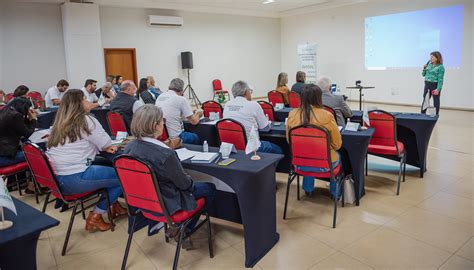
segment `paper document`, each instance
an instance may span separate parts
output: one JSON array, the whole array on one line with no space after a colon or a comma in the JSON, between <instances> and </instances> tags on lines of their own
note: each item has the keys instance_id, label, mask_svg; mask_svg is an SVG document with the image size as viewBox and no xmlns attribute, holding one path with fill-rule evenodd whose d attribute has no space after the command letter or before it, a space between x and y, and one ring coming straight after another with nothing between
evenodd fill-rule
<instances>
[{"instance_id":1,"label":"paper document","mask_svg":"<svg viewBox=\"0 0 474 270\"><path fill-rule=\"evenodd\" d=\"M29 142L30 141L37 144L40 143L46 142L48 139L50 132L50 130L48 129L44 129L42 130L38 130L33 133L29 138Z\"/></svg>"},{"instance_id":2,"label":"paper document","mask_svg":"<svg viewBox=\"0 0 474 270\"><path fill-rule=\"evenodd\" d=\"M211 125L215 125L216 124L218 120L214 120L212 121L202 122L199 124Z\"/></svg>"},{"instance_id":3,"label":"paper document","mask_svg":"<svg viewBox=\"0 0 474 270\"><path fill-rule=\"evenodd\" d=\"M193 151L189 150L185 148L179 148L181 149L176 149L175 152L177 153L180 160L181 161L186 160L195 156L201 152Z\"/></svg>"},{"instance_id":4,"label":"paper document","mask_svg":"<svg viewBox=\"0 0 474 270\"><path fill-rule=\"evenodd\" d=\"M191 162L198 163L210 163L214 161L219 155L219 153L211 152L198 152L191 160Z\"/></svg>"}]
</instances>

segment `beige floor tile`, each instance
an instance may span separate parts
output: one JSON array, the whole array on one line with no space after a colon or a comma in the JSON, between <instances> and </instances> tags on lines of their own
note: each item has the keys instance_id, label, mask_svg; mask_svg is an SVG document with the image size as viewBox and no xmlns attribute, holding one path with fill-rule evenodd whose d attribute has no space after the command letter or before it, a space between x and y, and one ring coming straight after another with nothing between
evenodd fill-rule
<instances>
[{"instance_id":1,"label":"beige floor tile","mask_svg":"<svg viewBox=\"0 0 474 270\"><path fill-rule=\"evenodd\" d=\"M373 268L347 255L341 252L339 252L323 260L315 265L308 269L313 270L326 270L333 269L342 270L346 269L357 270L368 270Z\"/></svg>"},{"instance_id":2,"label":"beige floor tile","mask_svg":"<svg viewBox=\"0 0 474 270\"><path fill-rule=\"evenodd\" d=\"M203 269L204 270L213 269L217 270L224 269L246 269L245 266L244 255L236 251L233 247L229 247L221 251L220 255L213 258L204 258L193 262L186 265L180 265L180 268L184 269L197 270ZM253 268L258 270L261 269L258 265Z\"/></svg>"},{"instance_id":3,"label":"beige floor tile","mask_svg":"<svg viewBox=\"0 0 474 270\"><path fill-rule=\"evenodd\" d=\"M120 269L124 253L124 246L117 246L108 249L93 253L83 257L59 265L59 269L71 269L78 270L85 269L83 270L98 269ZM149 269L156 269L152 262L138 249L131 249L128 257L127 264L127 269L138 269L142 270Z\"/></svg>"},{"instance_id":4,"label":"beige floor tile","mask_svg":"<svg viewBox=\"0 0 474 270\"><path fill-rule=\"evenodd\" d=\"M465 222L474 223L474 201L463 197L458 196L443 192L440 192L419 204L419 207L450 217L458 219Z\"/></svg>"},{"instance_id":5,"label":"beige floor tile","mask_svg":"<svg viewBox=\"0 0 474 270\"><path fill-rule=\"evenodd\" d=\"M41 239L38 240L37 247L37 252L36 256L37 264L38 269L49 269L57 266L56 262L48 237L46 236L45 238Z\"/></svg>"},{"instance_id":6,"label":"beige floor tile","mask_svg":"<svg viewBox=\"0 0 474 270\"><path fill-rule=\"evenodd\" d=\"M280 240L266 256L259 261L258 265L264 269L307 269L323 259L336 252L337 251L328 246L305 234L288 229L280 231Z\"/></svg>"},{"instance_id":7,"label":"beige floor tile","mask_svg":"<svg viewBox=\"0 0 474 270\"><path fill-rule=\"evenodd\" d=\"M443 189L443 191L451 194L467 198L473 200L474 198L474 183L469 179L462 178L461 180L450 185L449 185Z\"/></svg>"},{"instance_id":8,"label":"beige floor tile","mask_svg":"<svg viewBox=\"0 0 474 270\"><path fill-rule=\"evenodd\" d=\"M474 262L460 257L455 255L453 255L443 266L438 269L443 270L470 270L474 269Z\"/></svg>"},{"instance_id":9,"label":"beige floor tile","mask_svg":"<svg viewBox=\"0 0 474 270\"><path fill-rule=\"evenodd\" d=\"M433 212L417 208L415 208L408 211L385 225L399 232L452 253L459 249L466 241L474 235L474 225L465 223Z\"/></svg>"},{"instance_id":10,"label":"beige floor tile","mask_svg":"<svg viewBox=\"0 0 474 270\"><path fill-rule=\"evenodd\" d=\"M474 237L470 239L469 240L461 249L456 252L456 256L457 255L469 260L474 261Z\"/></svg>"},{"instance_id":11,"label":"beige floor tile","mask_svg":"<svg viewBox=\"0 0 474 270\"><path fill-rule=\"evenodd\" d=\"M386 269L433 269L442 265L451 254L391 230L387 228L382 228L367 235L342 251L360 261L377 269L383 268Z\"/></svg>"}]
</instances>

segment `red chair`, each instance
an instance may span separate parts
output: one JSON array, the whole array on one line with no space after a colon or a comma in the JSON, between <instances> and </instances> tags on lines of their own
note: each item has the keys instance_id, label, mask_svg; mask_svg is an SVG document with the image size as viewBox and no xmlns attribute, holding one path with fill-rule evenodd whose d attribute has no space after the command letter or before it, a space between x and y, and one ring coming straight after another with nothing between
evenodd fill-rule
<instances>
[{"instance_id":1,"label":"red chair","mask_svg":"<svg viewBox=\"0 0 474 270\"><path fill-rule=\"evenodd\" d=\"M226 100L230 100L230 96L228 90L223 89L221 81L218 79L216 79L212 81L213 89L214 91L213 100L215 100L215 98L219 96L221 92L223 93L226 98Z\"/></svg>"},{"instance_id":2,"label":"red chair","mask_svg":"<svg viewBox=\"0 0 474 270\"><path fill-rule=\"evenodd\" d=\"M215 112L219 113L219 118L222 118L223 116L223 109L221 105L217 102L213 101L207 101L202 104L203 113L205 118L206 117L209 118L210 112Z\"/></svg>"},{"instance_id":3,"label":"red chair","mask_svg":"<svg viewBox=\"0 0 474 270\"><path fill-rule=\"evenodd\" d=\"M13 93L8 93L5 97L7 103L14 98Z\"/></svg>"},{"instance_id":4,"label":"red chair","mask_svg":"<svg viewBox=\"0 0 474 270\"><path fill-rule=\"evenodd\" d=\"M27 161L36 183L49 188L50 190L45 199L42 211L44 213L48 204L60 198L65 204L73 203L74 205L71 215L65 240L63 246L61 255L64 256L66 253L68 243L72 227L76 215L80 213L85 221L85 210L98 204L94 203L84 208L84 203L92 200L101 194L105 194L105 198L108 206L108 216L112 226L112 231L114 230L114 226L110 210L110 202L107 191L104 189L100 189L78 194L74 194L66 195L62 193L50 163L44 152L36 144L30 143L26 143L22 146ZM48 200L51 194L56 198L50 201ZM81 206L81 211L76 211L79 205Z\"/></svg>"},{"instance_id":5,"label":"red chair","mask_svg":"<svg viewBox=\"0 0 474 270\"><path fill-rule=\"evenodd\" d=\"M189 234L190 235L199 229L203 224L207 223L208 231L209 256L213 259L212 236L210 218L207 212L204 208L205 202L204 198L197 199L197 207L191 211L178 211L171 216L163 199L157 177L149 164L145 162L130 156L123 155L115 159L114 166L118 175L128 208L128 213L132 219L132 223L122 263L122 269L125 269L132 238L135 230L137 214L142 213L145 218L167 224L165 228L167 231L168 225L179 229L179 237L174 260L173 269L177 269L181 246L184 236L186 228L191 221L201 215L205 215L206 219L198 224Z\"/></svg>"},{"instance_id":6,"label":"red chair","mask_svg":"<svg viewBox=\"0 0 474 270\"><path fill-rule=\"evenodd\" d=\"M403 143L397 140L397 129L395 117L391 114L382 110L374 110L368 112L370 124L375 130L375 131L369 143L368 150L368 154L389 158L394 157L400 160L400 166L397 184L397 190L396 194L399 195L400 189L400 180L403 173L403 182L405 182L406 162L406 150ZM368 173L368 161L366 157L366 176Z\"/></svg>"},{"instance_id":7,"label":"red chair","mask_svg":"<svg viewBox=\"0 0 474 270\"><path fill-rule=\"evenodd\" d=\"M299 94L296 92L290 91L289 96L289 104L290 108L299 108L301 100Z\"/></svg>"},{"instance_id":8,"label":"red chair","mask_svg":"<svg viewBox=\"0 0 474 270\"><path fill-rule=\"evenodd\" d=\"M274 106L278 103L284 104L284 98L283 94L275 90L271 90L273 91L269 91L267 95L268 97L269 102Z\"/></svg>"},{"instance_id":9,"label":"red chair","mask_svg":"<svg viewBox=\"0 0 474 270\"><path fill-rule=\"evenodd\" d=\"M17 178L19 173L30 171L29 170L27 162L22 162L8 166L0 167L0 175L2 175L4 180L5 180L10 176L14 176L15 178L17 188L19 192L20 196L22 196L21 186L20 181L22 180ZM37 197L37 193L35 191L35 193ZM38 198L37 201L38 203Z\"/></svg>"},{"instance_id":10,"label":"red chair","mask_svg":"<svg viewBox=\"0 0 474 270\"><path fill-rule=\"evenodd\" d=\"M44 99L41 94L40 92L34 91L29 91L26 96L29 97L33 101L35 108L41 108L42 106L42 101L44 104Z\"/></svg>"},{"instance_id":11,"label":"red chair","mask_svg":"<svg viewBox=\"0 0 474 270\"><path fill-rule=\"evenodd\" d=\"M110 112L107 112L107 119L110 130L113 137L116 137L117 133L120 132L127 132L126 124L125 123L120 113L112 111L108 111Z\"/></svg>"},{"instance_id":12,"label":"red chair","mask_svg":"<svg viewBox=\"0 0 474 270\"><path fill-rule=\"evenodd\" d=\"M336 113L334 109L328 106L324 105L323 104L323 109L327 111L333 115L334 119L336 122L337 124L337 117Z\"/></svg>"},{"instance_id":13,"label":"red chair","mask_svg":"<svg viewBox=\"0 0 474 270\"><path fill-rule=\"evenodd\" d=\"M161 135L158 139L161 141L166 141L169 137L169 135L167 129L166 124L164 124L163 129L163 131Z\"/></svg>"},{"instance_id":14,"label":"red chair","mask_svg":"<svg viewBox=\"0 0 474 270\"><path fill-rule=\"evenodd\" d=\"M283 219L286 219L287 206L289 193L291 184L295 177L297 177L297 197L299 201L299 176L308 176L331 182L336 182L336 196L334 196L333 228L336 228L337 204L339 192L341 189L342 197L342 205L344 208L344 202L343 171L340 162L334 169L332 166L330 142L330 137L329 133L326 129L313 125L303 125L292 128L289 132L289 144L292 161L287 185ZM301 166L304 166L327 169L327 172L307 172L297 169Z\"/></svg>"},{"instance_id":15,"label":"red chair","mask_svg":"<svg viewBox=\"0 0 474 270\"><path fill-rule=\"evenodd\" d=\"M230 143L234 144L237 150L245 150L247 141L246 133L244 127L239 122L232 119L222 119L217 122L216 125L218 133L218 138L221 143L223 142Z\"/></svg>"},{"instance_id":16,"label":"red chair","mask_svg":"<svg viewBox=\"0 0 474 270\"><path fill-rule=\"evenodd\" d=\"M263 110L265 115L268 115L268 119L273 122L275 118L274 114L274 108L271 103L264 101L258 101L258 102Z\"/></svg>"}]
</instances>

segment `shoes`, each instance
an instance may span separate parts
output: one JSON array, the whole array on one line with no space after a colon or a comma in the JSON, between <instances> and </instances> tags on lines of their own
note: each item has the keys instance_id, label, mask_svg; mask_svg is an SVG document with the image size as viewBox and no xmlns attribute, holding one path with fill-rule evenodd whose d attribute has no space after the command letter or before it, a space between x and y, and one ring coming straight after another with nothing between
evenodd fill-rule
<instances>
[{"instance_id":1,"label":"shoes","mask_svg":"<svg viewBox=\"0 0 474 270\"><path fill-rule=\"evenodd\" d=\"M111 212L112 218L118 218L116 217L126 216L128 214L127 209L123 208L117 200L111 207Z\"/></svg>"},{"instance_id":2,"label":"shoes","mask_svg":"<svg viewBox=\"0 0 474 270\"><path fill-rule=\"evenodd\" d=\"M25 188L24 193L28 194L32 195L30 194L35 194L35 192L34 185L32 188L29 184L27 188ZM39 190L39 195L41 195L45 194L49 192L49 188L45 187L40 187Z\"/></svg>"},{"instance_id":3,"label":"shoes","mask_svg":"<svg viewBox=\"0 0 474 270\"><path fill-rule=\"evenodd\" d=\"M194 246L190 236L186 238L183 238L181 245L181 248L185 250L190 250L194 249Z\"/></svg>"},{"instance_id":4,"label":"shoes","mask_svg":"<svg viewBox=\"0 0 474 270\"><path fill-rule=\"evenodd\" d=\"M91 211L88 216L86 220L86 222L85 229L90 232L93 232L97 230L102 231L106 231L111 229L111 224L105 222L101 214L95 213Z\"/></svg>"}]
</instances>

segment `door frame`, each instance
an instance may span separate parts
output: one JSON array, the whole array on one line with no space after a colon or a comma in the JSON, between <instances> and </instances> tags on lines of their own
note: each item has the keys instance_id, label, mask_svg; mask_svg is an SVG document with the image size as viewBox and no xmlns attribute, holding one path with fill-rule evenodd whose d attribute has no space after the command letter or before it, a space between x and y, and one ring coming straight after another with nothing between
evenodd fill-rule
<instances>
[{"instance_id":1,"label":"door frame","mask_svg":"<svg viewBox=\"0 0 474 270\"><path fill-rule=\"evenodd\" d=\"M104 56L105 72L106 72L105 76L107 76L108 75L107 70L107 53L117 51L128 51L132 52L132 56L133 66L134 77L133 79L135 83L136 84L138 88L138 77L137 68L136 53L136 49L134 48L104 48Z\"/></svg>"}]
</instances>

